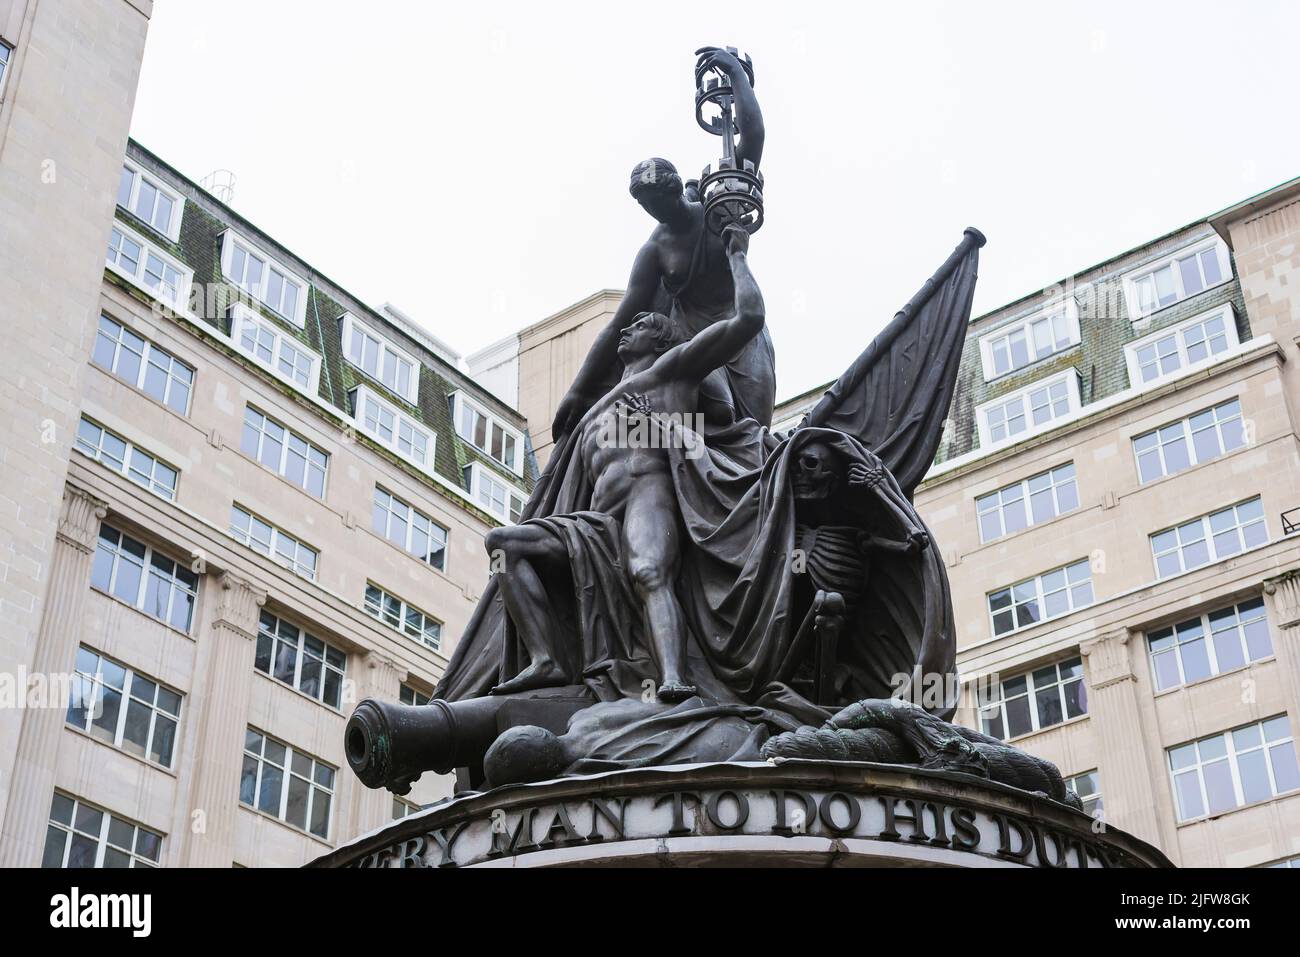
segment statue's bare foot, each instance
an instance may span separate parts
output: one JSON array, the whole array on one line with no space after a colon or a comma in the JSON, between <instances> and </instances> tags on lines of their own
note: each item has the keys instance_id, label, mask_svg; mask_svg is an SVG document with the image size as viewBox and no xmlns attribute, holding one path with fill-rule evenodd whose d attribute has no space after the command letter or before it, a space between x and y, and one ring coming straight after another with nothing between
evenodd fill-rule
<instances>
[{"instance_id":1,"label":"statue's bare foot","mask_svg":"<svg viewBox=\"0 0 1300 957\"><path fill-rule=\"evenodd\" d=\"M678 680L668 680L659 686L657 694L659 700L668 703L678 703L696 695L699 691L695 686L686 684Z\"/></svg>"},{"instance_id":2,"label":"statue's bare foot","mask_svg":"<svg viewBox=\"0 0 1300 957\"><path fill-rule=\"evenodd\" d=\"M516 677L497 685L490 690L490 694L507 694L549 687L561 686L568 683L567 677L557 664L552 659L541 659L533 662Z\"/></svg>"}]
</instances>

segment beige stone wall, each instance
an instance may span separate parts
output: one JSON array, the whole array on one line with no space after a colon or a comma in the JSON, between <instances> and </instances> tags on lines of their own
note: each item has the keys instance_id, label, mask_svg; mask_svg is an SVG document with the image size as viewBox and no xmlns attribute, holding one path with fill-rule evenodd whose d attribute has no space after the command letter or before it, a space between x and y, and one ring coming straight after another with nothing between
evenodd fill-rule
<instances>
[{"instance_id":1,"label":"beige stone wall","mask_svg":"<svg viewBox=\"0 0 1300 957\"><path fill-rule=\"evenodd\" d=\"M554 443L551 427L556 409L571 385L596 336L610 320L621 299L621 292L605 290L588 297L565 310L522 331L519 335L518 360L518 410L526 417L537 453L539 468L544 468Z\"/></svg>"},{"instance_id":2,"label":"beige stone wall","mask_svg":"<svg viewBox=\"0 0 1300 957\"><path fill-rule=\"evenodd\" d=\"M43 616L71 442L78 411L101 282L105 246L151 8L147 0L0 0L0 37L14 48L0 100L0 299L6 303L6 343L0 354L0 403L9 413L5 454L0 461L0 671L9 674L32 660L37 630ZM0 709L0 822L6 819L17 743L25 714L18 709Z\"/></svg>"}]
</instances>

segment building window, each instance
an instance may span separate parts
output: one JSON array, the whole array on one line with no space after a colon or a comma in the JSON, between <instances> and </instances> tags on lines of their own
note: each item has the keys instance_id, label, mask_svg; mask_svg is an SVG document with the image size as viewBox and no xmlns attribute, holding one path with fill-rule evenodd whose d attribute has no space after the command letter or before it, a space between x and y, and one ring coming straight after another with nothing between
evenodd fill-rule
<instances>
[{"instance_id":1,"label":"building window","mask_svg":"<svg viewBox=\"0 0 1300 957\"><path fill-rule=\"evenodd\" d=\"M130 230L120 222L111 227L106 259L107 266L178 312L186 312L192 273L172 257L152 246L142 237Z\"/></svg>"},{"instance_id":2,"label":"building window","mask_svg":"<svg viewBox=\"0 0 1300 957\"><path fill-rule=\"evenodd\" d=\"M330 826L330 816L336 769L315 758L274 739L251 727L247 729L239 796L241 803L265 812L296 827L327 840Z\"/></svg>"},{"instance_id":3,"label":"building window","mask_svg":"<svg viewBox=\"0 0 1300 957\"><path fill-rule=\"evenodd\" d=\"M1284 714L1167 750L1169 766L1178 807L1178 820L1185 821L1219 813L1300 789L1300 775L1288 716Z\"/></svg>"},{"instance_id":4,"label":"building window","mask_svg":"<svg viewBox=\"0 0 1300 957\"><path fill-rule=\"evenodd\" d=\"M246 306L236 303L231 309L231 338L235 347L263 367L304 394L314 395L318 388L320 356L254 313Z\"/></svg>"},{"instance_id":5,"label":"building window","mask_svg":"<svg viewBox=\"0 0 1300 957\"><path fill-rule=\"evenodd\" d=\"M398 796L394 796L392 804L392 820L400 820L419 811L420 807Z\"/></svg>"},{"instance_id":6,"label":"building window","mask_svg":"<svg viewBox=\"0 0 1300 957\"><path fill-rule=\"evenodd\" d=\"M1133 441L1140 482L1144 483L1179 472L1195 464L1202 464L1246 444L1239 400L1234 399L1209 409L1200 411L1189 417L1136 436Z\"/></svg>"},{"instance_id":7,"label":"building window","mask_svg":"<svg viewBox=\"0 0 1300 957\"><path fill-rule=\"evenodd\" d=\"M1083 678L1082 660L1078 657L1037 669L1030 673L1001 681L996 684L981 683L979 689L981 725L985 734L1004 740L1035 732L1087 713L1087 693Z\"/></svg>"},{"instance_id":8,"label":"building window","mask_svg":"<svg viewBox=\"0 0 1300 957\"><path fill-rule=\"evenodd\" d=\"M982 542L988 542L1050 519L1077 508L1079 503L1074 464L1068 463L977 498L976 505Z\"/></svg>"},{"instance_id":9,"label":"building window","mask_svg":"<svg viewBox=\"0 0 1300 957\"><path fill-rule=\"evenodd\" d=\"M1268 538L1261 498L1257 497L1151 535L1150 540L1158 578L1162 579L1221 559L1267 542Z\"/></svg>"},{"instance_id":10,"label":"building window","mask_svg":"<svg viewBox=\"0 0 1300 957\"><path fill-rule=\"evenodd\" d=\"M1214 237L1156 262L1148 264L1124 276L1122 280L1130 318L1138 319L1231 279L1231 269L1226 244Z\"/></svg>"},{"instance_id":11,"label":"building window","mask_svg":"<svg viewBox=\"0 0 1300 957\"><path fill-rule=\"evenodd\" d=\"M367 387L361 386L354 391L354 419L361 431L400 456L425 471L432 472L434 458L434 435L396 407L380 397Z\"/></svg>"},{"instance_id":12,"label":"building window","mask_svg":"<svg viewBox=\"0 0 1300 957\"><path fill-rule=\"evenodd\" d=\"M1091 604L1094 599L1090 563L1084 559L991 593L987 597L989 612L994 636L1004 635L1066 614Z\"/></svg>"},{"instance_id":13,"label":"building window","mask_svg":"<svg viewBox=\"0 0 1300 957\"><path fill-rule=\"evenodd\" d=\"M1126 359L1131 383L1136 386L1149 386L1168 379L1183 370L1206 364L1239 344L1231 306L1225 306L1186 322L1172 326L1125 346Z\"/></svg>"},{"instance_id":14,"label":"building window","mask_svg":"<svg viewBox=\"0 0 1300 957\"><path fill-rule=\"evenodd\" d=\"M194 379L194 369L162 349L106 316L101 314L92 357L93 362L128 384L164 404L181 415L187 415Z\"/></svg>"},{"instance_id":15,"label":"building window","mask_svg":"<svg viewBox=\"0 0 1300 957\"><path fill-rule=\"evenodd\" d=\"M100 462L119 474L124 475L160 497L170 501L175 497L178 473L176 469L166 464L124 439L83 417L79 423L75 448L87 456Z\"/></svg>"},{"instance_id":16,"label":"building window","mask_svg":"<svg viewBox=\"0 0 1300 957\"><path fill-rule=\"evenodd\" d=\"M1085 813L1094 818L1101 818L1104 812L1104 806L1099 785L1099 773L1095 769L1064 779L1066 788L1080 798Z\"/></svg>"},{"instance_id":17,"label":"building window","mask_svg":"<svg viewBox=\"0 0 1300 957\"><path fill-rule=\"evenodd\" d=\"M408 402L413 404L417 401L420 365L414 358L371 330L349 313L341 317L343 352L349 362Z\"/></svg>"},{"instance_id":18,"label":"building window","mask_svg":"<svg viewBox=\"0 0 1300 957\"><path fill-rule=\"evenodd\" d=\"M226 230L223 237L222 258L222 272L225 277L278 315L302 329L305 325L306 283L231 230Z\"/></svg>"},{"instance_id":19,"label":"building window","mask_svg":"<svg viewBox=\"0 0 1300 957\"><path fill-rule=\"evenodd\" d=\"M1147 633L1148 643L1156 691L1162 691L1242 667L1247 663L1272 657L1273 651L1262 598L1256 598Z\"/></svg>"},{"instance_id":20,"label":"building window","mask_svg":"<svg viewBox=\"0 0 1300 957\"><path fill-rule=\"evenodd\" d=\"M130 212L161 234L174 241L178 240L183 206L183 198L128 159L124 164L120 175L117 204Z\"/></svg>"},{"instance_id":21,"label":"building window","mask_svg":"<svg viewBox=\"0 0 1300 957\"><path fill-rule=\"evenodd\" d=\"M450 396L453 417L458 435L495 460L518 474L522 474L522 457L523 439L522 434L491 415L459 391Z\"/></svg>"},{"instance_id":22,"label":"building window","mask_svg":"<svg viewBox=\"0 0 1300 957\"><path fill-rule=\"evenodd\" d=\"M340 707L346 662L345 653L267 611L261 611L259 618L259 630L255 658L255 668L336 709Z\"/></svg>"},{"instance_id":23,"label":"building window","mask_svg":"<svg viewBox=\"0 0 1300 957\"><path fill-rule=\"evenodd\" d=\"M1077 411L1080 407L1077 372L1070 371L1032 385L979 407L978 418L981 446L993 447L1046 430L1060 420Z\"/></svg>"},{"instance_id":24,"label":"building window","mask_svg":"<svg viewBox=\"0 0 1300 957\"><path fill-rule=\"evenodd\" d=\"M101 525L92 570L92 586L185 633L191 628L198 587L197 574L182 565L107 525Z\"/></svg>"},{"instance_id":25,"label":"building window","mask_svg":"<svg viewBox=\"0 0 1300 957\"><path fill-rule=\"evenodd\" d=\"M3 95L5 87L5 82L9 69L9 65L13 48L6 42L0 40L0 95Z\"/></svg>"},{"instance_id":26,"label":"building window","mask_svg":"<svg viewBox=\"0 0 1300 957\"><path fill-rule=\"evenodd\" d=\"M1293 868L1300 869L1300 856L1297 856L1270 863L1264 866L1270 868Z\"/></svg>"},{"instance_id":27,"label":"building window","mask_svg":"<svg viewBox=\"0 0 1300 957\"><path fill-rule=\"evenodd\" d=\"M368 614L435 650L439 649L441 637L441 623L431 616L372 583L367 583L363 607Z\"/></svg>"},{"instance_id":28,"label":"building window","mask_svg":"<svg viewBox=\"0 0 1300 957\"><path fill-rule=\"evenodd\" d=\"M448 531L426 515L377 485L374 491L372 525L374 531L436 569L445 570L446 550Z\"/></svg>"},{"instance_id":29,"label":"building window","mask_svg":"<svg viewBox=\"0 0 1300 957\"><path fill-rule=\"evenodd\" d=\"M520 521L527 499L523 493L490 474L480 463L474 463L465 469L465 481L470 491L472 500L505 523L514 524Z\"/></svg>"},{"instance_id":30,"label":"building window","mask_svg":"<svg viewBox=\"0 0 1300 957\"><path fill-rule=\"evenodd\" d=\"M241 442L241 448L244 453L317 498L323 498L329 458L328 454L301 436L250 406L246 406Z\"/></svg>"},{"instance_id":31,"label":"building window","mask_svg":"<svg viewBox=\"0 0 1300 957\"><path fill-rule=\"evenodd\" d=\"M423 706L428 705L431 700L431 696L421 692L409 685L404 683L400 685L399 699L402 704L413 706Z\"/></svg>"},{"instance_id":32,"label":"building window","mask_svg":"<svg viewBox=\"0 0 1300 957\"><path fill-rule=\"evenodd\" d=\"M43 868L153 868L159 865L162 835L109 812L56 790L53 798L42 862Z\"/></svg>"},{"instance_id":33,"label":"building window","mask_svg":"<svg viewBox=\"0 0 1300 957\"><path fill-rule=\"evenodd\" d=\"M1080 342L1080 332L1077 304L1073 298L1069 298L1029 318L999 328L980 340L985 381L989 381L1066 350Z\"/></svg>"},{"instance_id":34,"label":"building window","mask_svg":"<svg viewBox=\"0 0 1300 957\"><path fill-rule=\"evenodd\" d=\"M277 527L236 504L232 506L230 534L244 544L265 555L304 578L314 580L316 575L318 552Z\"/></svg>"},{"instance_id":35,"label":"building window","mask_svg":"<svg viewBox=\"0 0 1300 957\"><path fill-rule=\"evenodd\" d=\"M78 650L66 718L68 723L112 746L166 768L172 767L182 698L181 694L82 645Z\"/></svg>"}]
</instances>

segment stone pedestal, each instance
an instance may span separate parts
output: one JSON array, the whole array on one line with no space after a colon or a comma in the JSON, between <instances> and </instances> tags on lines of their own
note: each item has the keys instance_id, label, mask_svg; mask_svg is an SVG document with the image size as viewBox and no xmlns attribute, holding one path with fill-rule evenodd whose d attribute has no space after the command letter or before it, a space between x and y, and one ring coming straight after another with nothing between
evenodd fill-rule
<instances>
[{"instance_id":1,"label":"stone pedestal","mask_svg":"<svg viewBox=\"0 0 1300 957\"><path fill-rule=\"evenodd\" d=\"M1172 865L1157 849L1113 827L1094 834L1092 818L1066 805L972 776L895 765L791 760L774 763L723 763L639 769L510 786L459 797L373 831L311 862L313 867L797 866L895 867L1166 867Z\"/></svg>"}]
</instances>

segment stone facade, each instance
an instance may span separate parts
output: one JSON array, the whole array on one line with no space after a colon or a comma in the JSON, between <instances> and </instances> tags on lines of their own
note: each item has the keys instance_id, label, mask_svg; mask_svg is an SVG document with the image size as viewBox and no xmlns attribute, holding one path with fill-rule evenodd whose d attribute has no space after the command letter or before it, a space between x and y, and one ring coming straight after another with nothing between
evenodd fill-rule
<instances>
[{"instance_id":1,"label":"stone facade","mask_svg":"<svg viewBox=\"0 0 1300 957\"><path fill-rule=\"evenodd\" d=\"M41 707L0 713L0 750L14 766L0 794L8 802L1 853L6 864L33 865L60 851L45 840L56 793L162 837L156 862L166 866L293 866L450 792L451 779L427 775L403 801L362 787L345 766L342 728L355 703L365 696L393 699L432 692L489 576L483 536L510 517L510 501L485 493L487 478L524 500L536 474L525 419L462 373L447 350L393 310L372 310L125 135L127 108L120 117L122 151L95 172L104 211L87 240L79 329L61 341L61 468L32 490L16 479L16 548L32 548L32 535L49 533L38 599L28 603L32 634L6 658L12 671L72 681ZM104 690L99 711L74 718L78 681L69 674L90 655L100 656L104 675L128 668L133 686L179 695L179 719L166 756L156 752L162 710L141 725ZM236 235L307 297L301 323L271 307L275 286L233 279L226 234ZM418 369L418 383L405 391L383 360L367 369L351 356L348 321ZM126 155L126 170L176 201L178 220L147 210L129 184L112 210ZM148 549L146 583L133 592L113 548L124 540ZM275 528L270 548L237 533L235 507ZM34 423L28 439L10 445L9 467L49 454ZM55 388L33 380L41 364L27 356L26 369L5 377L33 396ZM192 612L177 617L176 581L193 582ZM250 314L272 347L263 357L240 322ZM171 296L163 262L178 267L189 295ZM31 329L15 347L51 348L48 330ZM441 554L415 532L428 522L446 535ZM308 481L302 456L324 456L323 482ZM297 355L316 357L300 382L282 360ZM143 478L136 451L171 470ZM484 422L481 436L462 414L467 402ZM165 386L168 367L189 380L187 399L175 380ZM139 245L113 262L122 235ZM130 443L126 459L110 453L114 439ZM361 403L368 394L382 407L378 420ZM376 525L380 495L393 516ZM53 509L46 530L28 517ZM85 441L102 434L102 452ZM144 341L144 363L131 359ZM7 630L21 619L6 611Z\"/></svg>"}]
</instances>

